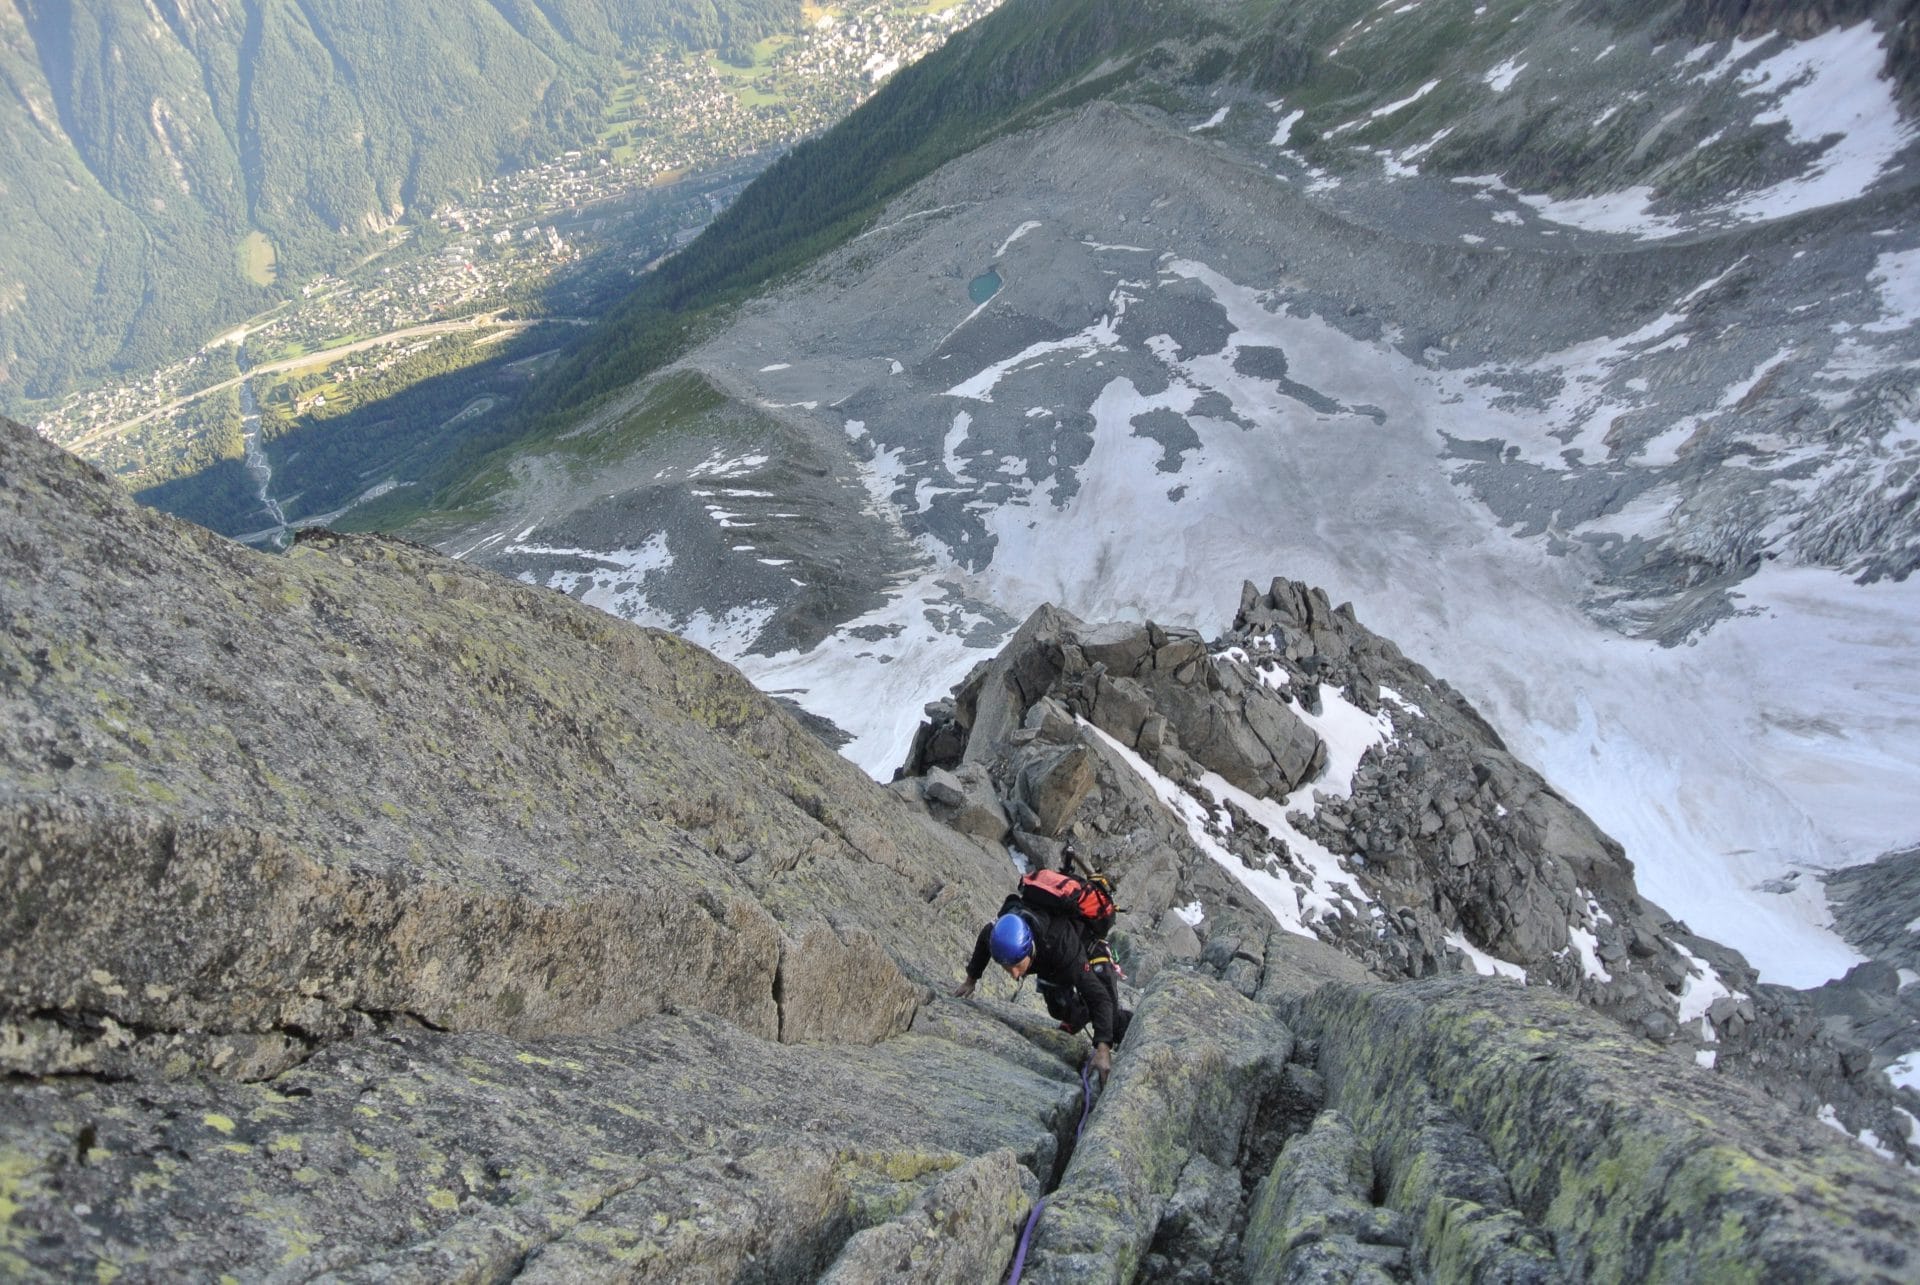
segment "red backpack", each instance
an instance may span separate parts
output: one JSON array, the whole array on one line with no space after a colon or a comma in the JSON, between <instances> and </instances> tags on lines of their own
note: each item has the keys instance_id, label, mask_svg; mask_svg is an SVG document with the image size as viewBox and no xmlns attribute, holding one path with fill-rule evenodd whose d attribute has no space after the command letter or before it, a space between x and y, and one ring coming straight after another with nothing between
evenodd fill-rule
<instances>
[{"instance_id":1,"label":"red backpack","mask_svg":"<svg viewBox=\"0 0 1920 1285\"><path fill-rule=\"evenodd\" d=\"M1104 875L1096 874L1085 880L1059 871L1041 870L1021 878L1019 892L1023 901L1036 909L1052 914L1068 916L1090 924L1094 938L1103 937L1111 929L1116 909L1111 893L1111 885Z\"/></svg>"}]
</instances>

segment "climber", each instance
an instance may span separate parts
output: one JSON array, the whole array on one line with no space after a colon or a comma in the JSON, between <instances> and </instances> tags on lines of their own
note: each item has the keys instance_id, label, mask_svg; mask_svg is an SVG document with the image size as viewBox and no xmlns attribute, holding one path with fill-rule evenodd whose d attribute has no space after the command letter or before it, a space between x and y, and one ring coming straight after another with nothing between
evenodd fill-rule
<instances>
[{"instance_id":1,"label":"climber","mask_svg":"<svg viewBox=\"0 0 1920 1285\"><path fill-rule=\"evenodd\" d=\"M1032 974L1050 1014L1069 1032L1076 1032L1091 1023L1094 1046L1091 1066L1104 1080L1111 1070L1111 1049L1124 1035L1133 1015L1119 1004L1116 966L1104 942L1091 934L1089 922L1071 913L1041 909L1017 891L1008 897L997 918L981 929L963 981L954 991L955 997L970 997L990 958L1018 981Z\"/></svg>"}]
</instances>

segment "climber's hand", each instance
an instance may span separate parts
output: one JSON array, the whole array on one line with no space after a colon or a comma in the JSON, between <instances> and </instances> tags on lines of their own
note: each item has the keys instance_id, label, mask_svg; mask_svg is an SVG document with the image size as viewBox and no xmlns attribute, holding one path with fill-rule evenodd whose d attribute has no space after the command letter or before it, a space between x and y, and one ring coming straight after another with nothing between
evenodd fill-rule
<instances>
[{"instance_id":1,"label":"climber's hand","mask_svg":"<svg viewBox=\"0 0 1920 1285\"><path fill-rule=\"evenodd\" d=\"M1099 1044L1095 1048L1091 1058L1091 1067L1100 1077L1103 1084L1111 1072L1111 1047L1106 1044Z\"/></svg>"},{"instance_id":2,"label":"climber's hand","mask_svg":"<svg viewBox=\"0 0 1920 1285\"><path fill-rule=\"evenodd\" d=\"M955 998L967 998L973 994L976 984L976 979L968 978L959 985L952 993Z\"/></svg>"}]
</instances>

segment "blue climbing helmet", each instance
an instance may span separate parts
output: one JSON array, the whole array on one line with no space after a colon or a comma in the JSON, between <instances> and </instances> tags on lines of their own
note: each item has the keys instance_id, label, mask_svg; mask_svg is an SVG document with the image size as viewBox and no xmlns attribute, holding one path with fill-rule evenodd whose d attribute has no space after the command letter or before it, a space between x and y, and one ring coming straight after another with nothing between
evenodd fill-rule
<instances>
[{"instance_id":1,"label":"blue climbing helmet","mask_svg":"<svg viewBox=\"0 0 1920 1285\"><path fill-rule=\"evenodd\" d=\"M1033 933L1027 921L1019 914L1010 912L1000 916L995 922L990 936L989 949L992 960L1004 967L1010 967L1029 956L1033 949Z\"/></svg>"}]
</instances>

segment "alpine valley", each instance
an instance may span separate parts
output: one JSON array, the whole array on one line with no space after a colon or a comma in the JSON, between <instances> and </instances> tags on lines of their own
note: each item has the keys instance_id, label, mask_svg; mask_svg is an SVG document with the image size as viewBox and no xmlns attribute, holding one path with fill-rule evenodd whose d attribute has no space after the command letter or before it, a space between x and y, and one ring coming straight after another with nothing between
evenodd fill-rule
<instances>
[{"instance_id":1,"label":"alpine valley","mask_svg":"<svg viewBox=\"0 0 1920 1285\"><path fill-rule=\"evenodd\" d=\"M298 538L269 555L137 504L107 476L5 420L0 429L0 1275L431 1280L1215 1281L1920 1280L1920 243L1920 7L1911 0L1297 0L1008 0L762 176L612 312L539 360L442 375L487 404L437 459L362 450L350 483L380 494L320 529L299 505L340 458L281 441L262 497ZM1068 855L1115 876L1129 1028L1104 1085L1081 1066L1088 1047L997 974L956 995L967 948L1022 871Z\"/></svg>"}]
</instances>

